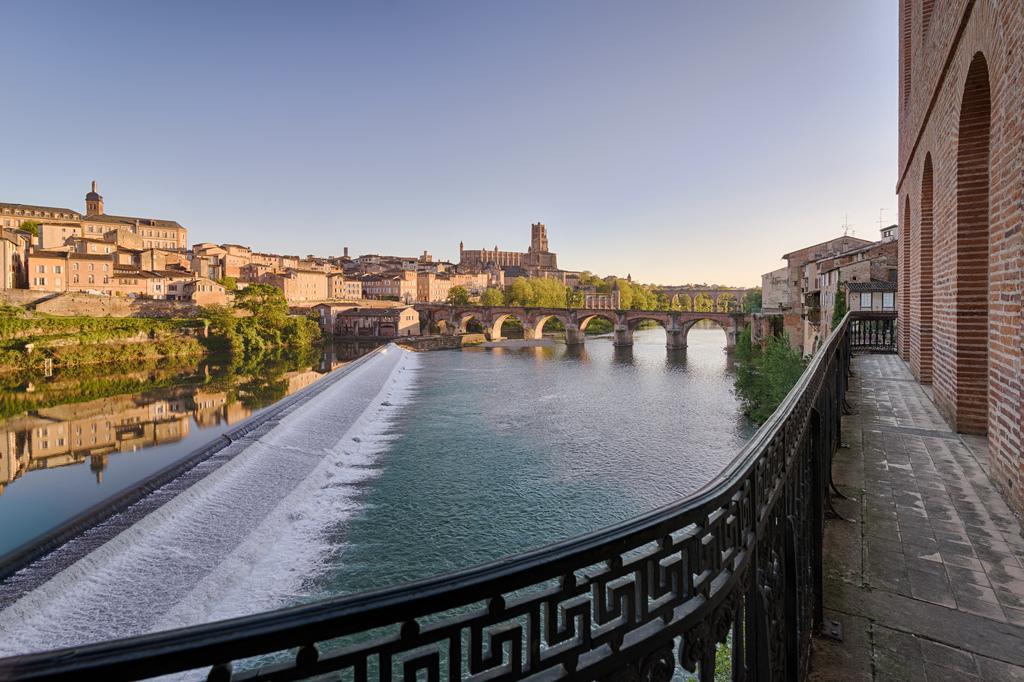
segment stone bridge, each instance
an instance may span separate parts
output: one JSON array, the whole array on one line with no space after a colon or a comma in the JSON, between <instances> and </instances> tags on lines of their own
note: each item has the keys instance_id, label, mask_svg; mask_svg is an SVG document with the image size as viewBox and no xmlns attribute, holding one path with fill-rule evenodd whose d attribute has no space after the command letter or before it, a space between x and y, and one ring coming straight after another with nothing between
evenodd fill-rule
<instances>
[{"instance_id":1,"label":"stone bridge","mask_svg":"<svg viewBox=\"0 0 1024 682\"><path fill-rule=\"evenodd\" d=\"M619 310L575 308L552 308L505 306L486 307L419 303L414 306L420 315L421 328L425 334L435 331L444 334L466 333L469 322L476 320L484 329L485 335L491 340L500 340L503 322L513 317L522 323L525 339L541 339L545 322L557 318L565 327L566 344L572 345L584 343L586 327L596 318L605 319L613 325L614 346L632 346L633 331L644 321L654 321L666 330L666 348L681 349L686 347L688 331L700 320L709 320L725 330L727 349L734 348L739 333L747 322L747 315L739 312L698 312Z\"/></svg>"}]
</instances>

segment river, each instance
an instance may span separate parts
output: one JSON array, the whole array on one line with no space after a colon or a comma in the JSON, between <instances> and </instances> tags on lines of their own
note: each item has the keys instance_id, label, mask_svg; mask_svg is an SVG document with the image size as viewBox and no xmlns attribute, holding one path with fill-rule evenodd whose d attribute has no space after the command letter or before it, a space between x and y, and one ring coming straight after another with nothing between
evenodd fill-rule
<instances>
[{"instance_id":1,"label":"river","mask_svg":"<svg viewBox=\"0 0 1024 682\"><path fill-rule=\"evenodd\" d=\"M247 451L54 578L0 605L0 629L14 634L0 646L0 656L161 629L393 584L490 560L608 525L674 500L705 484L735 455L753 432L732 392L732 375L722 330L694 328L686 352L666 352L662 330L637 331L632 349L614 349L608 337L589 338L582 349L550 341L542 346L478 348L426 353L395 352L337 381L281 422L282 426L252 441ZM0 504L16 491L25 491L6 508L19 510L19 526L39 532L54 524L52 494L75 498L74 489L94 489L97 468L106 486L116 467L100 468L89 458L62 467L70 482L32 472L10 485ZM211 426L175 443L174 455L162 451L166 444L141 445L125 461L152 463L152 470L219 432ZM189 427L200 422L197 411L187 416ZM133 479L126 467L119 486Z\"/></svg>"}]
</instances>

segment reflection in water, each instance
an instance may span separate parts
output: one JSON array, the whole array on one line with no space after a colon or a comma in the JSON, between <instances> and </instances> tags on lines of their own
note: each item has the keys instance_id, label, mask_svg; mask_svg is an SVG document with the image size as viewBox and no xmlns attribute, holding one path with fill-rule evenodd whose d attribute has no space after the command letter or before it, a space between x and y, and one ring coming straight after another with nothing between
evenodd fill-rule
<instances>
[{"instance_id":1,"label":"reflection in water","mask_svg":"<svg viewBox=\"0 0 1024 682\"><path fill-rule=\"evenodd\" d=\"M47 377L10 378L6 390L0 391L0 403L10 412L22 407L23 411L0 422L0 495L14 481L32 472L88 462L97 484L101 484L111 453L137 452L189 438L194 428L200 430L236 424L261 409L313 383L325 373L372 350L378 344L361 342L326 346L318 356L316 352L280 357L250 366L212 361L136 369L125 372L102 367ZM118 393L128 386L132 392Z\"/></svg>"},{"instance_id":2,"label":"reflection in water","mask_svg":"<svg viewBox=\"0 0 1024 682\"><path fill-rule=\"evenodd\" d=\"M687 348L680 348L678 349L666 349L666 366L669 371L683 371L686 369L687 359Z\"/></svg>"},{"instance_id":3,"label":"reflection in water","mask_svg":"<svg viewBox=\"0 0 1024 682\"><path fill-rule=\"evenodd\" d=\"M633 346L627 346L619 347L617 346L613 348L613 358L616 364L627 365L632 365L634 362Z\"/></svg>"}]
</instances>

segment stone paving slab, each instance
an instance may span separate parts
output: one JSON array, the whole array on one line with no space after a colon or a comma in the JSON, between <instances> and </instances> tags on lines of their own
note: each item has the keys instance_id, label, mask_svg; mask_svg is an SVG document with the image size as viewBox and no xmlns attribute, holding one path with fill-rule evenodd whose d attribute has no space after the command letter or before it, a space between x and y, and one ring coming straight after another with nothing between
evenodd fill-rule
<instances>
[{"instance_id":1,"label":"stone paving slab","mask_svg":"<svg viewBox=\"0 0 1024 682\"><path fill-rule=\"evenodd\" d=\"M831 617L844 625L844 642L815 639L811 677L818 680L927 680L1024 680L1024 536L1021 525L988 479L983 439L965 439L951 431L903 361L893 354L856 356L848 399L855 413L843 419L843 447L834 458L833 478L847 499L835 498L834 507L842 518L827 520L825 543L825 606Z\"/></svg>"}]
</instances>

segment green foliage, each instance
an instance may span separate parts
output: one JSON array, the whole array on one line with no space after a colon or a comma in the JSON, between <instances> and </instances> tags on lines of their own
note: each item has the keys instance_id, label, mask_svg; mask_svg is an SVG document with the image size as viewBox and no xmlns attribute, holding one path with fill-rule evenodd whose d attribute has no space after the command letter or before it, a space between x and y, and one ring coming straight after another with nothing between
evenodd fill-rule
<instances>
[{"instance_id":1,"label":"green foliage","mask_svg":"<svg viewBox=\"0 0 1024 682\"><path fill-rule=\"evenodd\" d=\"M610 293L612 288L612 283L604 280L588 271L583 271L579 277L579 282L580 286L593 286L597 293Z\"/></svg>"},{"instance_id":2,"label":"green foliage","mask_svg":"<svg viewBox=\"0 0 1024 682\"><path fill-rule=\"evenodd\" d=\"M235 277L225 276L217 280L218 283L224 287L226 291L230 291L232 292L237 290L237 280Z\"/></svg>"},{"instance_id":3,"label":"green foliage","mask_svg":"<svg viewBox=\"0 0 1024 682\"><path fill-rule=\"evenodd\" d=\"M736 370L735 389L743 404L745 413L758 424L764 423L776 409L798 380L807 364L799 350L792 348L784 335L770 337L762 349L752 343L749 325L741 332L734 353L737 364Z\"/></svg>"},{"instance_id":4,"label":"green foliage","mask_svg":"<svg viewBox=\"0 0 1024 682\"><path fill-rule=\"evenodd\" d=\"M745 313L750 313L761 310L763 304L762 291L759 287L746 292L742 302L742 311Z\"/></svg>"},{"instance_id":5,"label":"green foliage","mask_svg":"<svg viewBox=\"0 0 1024 682\"><path fill-rule=\"evenodd\" d=\"M712 298L705 293L701 292L696 295L693 300L693 312L714 312L715 308L715 304Z\"/></svg>"},{"instance_id":6,"label":"green foliage","mask_svg":"<svg viewBox=\"0 0 1024 682\"><path fill-rule=\"evenodd\" d=\"M559 281L552 278L521 278L515 279L506 296L508 305L535 307L566 307L567 301L567 287Z\"/></svg>"},{"instance_id":7,"label":"green foliage","mask_svg":"<svg viewBox=\"0 0 1024 682\"><path fill-rule=\"evenodd\" d=\"M848 310L846 290L846 285L841 281L837 284L837 288L831 323L831 329L837 328L847 314Z\"/></svg>"},{"instance_id":8,"label":"green foliage","mask_svg":"<svg viewBox=\"0 0 1024 682\"><path fill-rule=\"evenodd\" d=\"M504 305L505 301L505 297L501 289L494 287L489 287L481 294L479 302L481 306L489 306L491 307Z\"/></svg>"},{"instance_id":9,"label":"green foliage","mask_svg":"<svg viewBox=\"0 0 1024 682\"><path fill-rule=\"evenodd\" d=\"M209 322L211 345L224 351L237 360L245 356L261 358L285 348L298 348L307 347L320 338L320 329L314 317L289 317L287 302L282 291L272 286L260 284L251 284L236 295L234 308L220 305L207 306L202 309L202 315ZM243 311L248 316L239 316L237 311Z\"/></svg>"},{"instance_id":10,"label":"green foliage","mask_svg":"<svg viewBox=\"0 0 1024 682\"><path fill-rule=\"evenodd\" d=\"M608 320L602 317L594 317L587 325L586 329L584 330L586 334L604 334L611 333L614 329L613 324Z\"/></svg>"},{"instance_id":11,"label":"green foliage","mask_svg":"<svg viewBox=\"0 0 1024 682\"><path fill-rule=\"evenodd\" d=\"M670 303L667 298L652 286L635 283L625 279L616 279L614 284L618 287L620 294L620 308L624 310L668 310Z\"/></svg>"},{"instance_id":12,"label":"green foliage","mask_svg":"<svg viewBox=\"0 0 1024 682\"><path fill-rule=\"evenodd\" d=\"M41 226L39 222L32 220L25 220L20 224L20 229L30 233L34 236L39 236L39 231Z\"/></svg>"},{"instance_id":13,"label":"green foliage","mask_svg":"<svg viewBox=\"0 0 1024 682\"><path fill-rule=\"evenodd\" d=\"M97 340L128 335L133 335L144 332L154 336L163 333L178 333L182 329L199 327L203 325L191 319L94 317L74 316L64 317L35 315L30 317L14 313L0 315L0 341L32 339L42 337L80 335L94 335Z\"/></svg>"},{"instance_id":14,"label":"green foliage","mask_svg":"<svg viewBox=\"0 0 1024 682\"><path fill-rule=\"evenodd\" d=\"M461 306L469 304L469 293L463 286L454 286L449 289L449 292L447 298L447 303Z\"/></svg>"}]
</instances>

